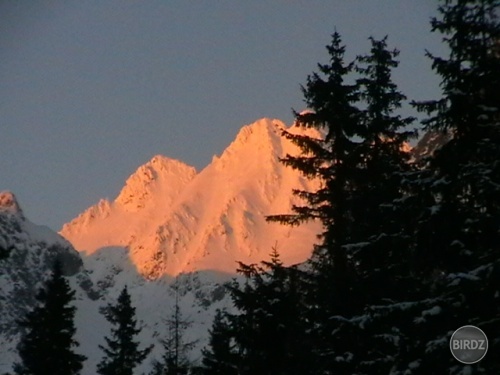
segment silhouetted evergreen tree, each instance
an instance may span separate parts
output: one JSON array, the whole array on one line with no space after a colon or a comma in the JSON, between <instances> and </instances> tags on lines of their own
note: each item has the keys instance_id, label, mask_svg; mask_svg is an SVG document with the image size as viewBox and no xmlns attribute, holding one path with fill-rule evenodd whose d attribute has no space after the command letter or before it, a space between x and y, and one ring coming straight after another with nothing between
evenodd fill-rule
<instances>
[{"instance_id":1,"label":"silhouetted evergreen tree","mask_svg":"<svg viewBox=\"0 0 500 375\"><path fill-rule=\"evenodd\" d=\"M318 64L319 72L310 75L303 90L305 101L310 111L300 113L296 113L296 126L317 128L324 136L320 139L284 132L285 136L298 146L302 152L299 156L287 156L281 160L286 165L298 170L307 178L320 178L322 185L319 190L312 192L298 190L293 193L305 200L305 205L292 207L294 214L272 216L267 219L290 225L295 225L307 220L320 220L323 225L322 242L315 247L311 263L313 270L309 293L310 319L316 322L314 332L318 336L315 338L318 372L324 372L331 367L331 361L339 356L335 353L335 348L349 346L348 342L338 343L331 333L335 328L330 317L334 315L349 315L359 307L358 301L354 297L355 276L344 246L351 242L352 214L347 204L352 191L352 178L356 171L358 160L353 153L358 145L354 138L360 131L359 86L354 80L348 81L355 67L354 63L344 63L345 47L342 43L339 33L335 32L332 37L331 45L326 46L331 59L328 64Z\"/></svg>"},{"instance_id":2,"label":"silhouetted evergreen tree","mask_svg":"<svg viewBox=\"0 0 500 375\"><path fill-rule=\"evenodd\" d=\"M227 315L234 338L235 349L238 359L236 364L239 374L310 374L312 369L311 364L313 360L311 344L307 334L307 323L303 305L304 302L300 279L302 273L295 267L284 267L275 248L271 257L271 262L262 262L261 266L240 264L239 273L245 276L246 280L242 286L235 280L230 287L230 293L238 313Z\"/></svg>"},{"instance_id":3,"label":"silhouetted evergreen tree","mask_svg":"<svg viewBox=\"0 0 500 375\"><path fill-rule=\"evenodd\" d=\"M72 305L75 294L62 274L61 265L56 261L53 268L52 275L36 295L37 303L33 310L28 313L24 319L20 320L19 324L25 331L18 346L18 351L21 362L14 364L14 373L21 375L43 375L47 374L62 375L79 374L82 368L85 356L75 353L73 349L79 345L74 338L76 331L74 323L74 317L76 308Z\"/></svg>"},{"instance_id":4,"label":"silhouetted evergreen tree","mask_svg":"<svg viewBox=\"0 0 500 375\"><path fill-rule=\"evenodd\" d=\"M233 314L217 312L211 334L209 347L203 350L202 366L199 370L203 374L237 374L241 375L252 374L299 374L304 375L311 374L313 358L307 332L308 323L304 314L302 282L299 280L304 274L295 267L284 267L277 252L274 248L269 262L262 262L260 266L254 264L248 265L241 263L238 272L246 278L243 284L235 280L228 286L234 305L238 312Z\"/></svg>"},{"instance_id":5,"label":"silhouetted evergreen tree","mask_svg":"<svg viewBox=\"0 0 500 375\"><path fill-rule=\"evenodd\" d=\"M310 177L319 177L323 184L317 192L294 192L307 201L307 206L293 207L295 214L274 216L269 219L293 225L309 219L320 219L324 228L321 244L316 247L311 260L312 270L307 287L309 309L305 312L313 323L311 330L315 341L315 372L323 374L375 373L375 366L381 374L390 369L390 356L397 354L397 333L382 313L371 314L372 307L400 300L414 287L410 272L411 262L411 232L407 230L412 221L412 214L405 203L409 193L404 183L412 169L408 153L404 151L405 143L414 133L407 130L414 118L403 118L396 113L406 98L392 81L391 72L399 63L395 60L399 52L387 49L386 38L379 40L371 39L372 48L369 54L358 57L355 63L347 64L343 62L345 50L336 32L329 47L330 65L319 65L321 75L315 74L309 77L303 96L312 112L297 114L298 126L315 127L324 133L324 139L319 140L304 136L284 134L302 149L302 154L296 157L288 156L282 161ZM355 71L360 76L353 85L346 83Z\"/></svg>"},{"instance_id":6,"label":"silhouetted evergreen tree","mask_svg":"<svg viewBox=\"0 0 500 375\"><path fill-rule=\"evenodd\" d=\"M424 292L428 307L419 311L417 316L409 316L408 332L412 339L408 355L399 365L400 373L405 373L412 363L419 363L412 373L443 373L458 374L464 368L450 356L448 344L452 331L466 324L477 325L490 335L490 352L498 351L500 326L500 255L498 251L500 218L500 65L498 43L500 39L499 12L499 0L441 0L439 9L440 17L432 20L432 30L442 33L450 51L448 58L432 56L433 68L441 77L442 99L417 103L417 108L430 115L424 122L427 130L450 132L452 138L428 159L419 182L424 204L415 214L419 217L415 239L418 271L421 282L420 289ZM500 368L496 358L487 356L484 360L468 368L468 373L498 373Z\"/></svg>"},{"instance_id":7,"label":"silhouetted evergreen tree","mask_svg":"<svg viewBox=\"0 0 500 375\"><path fill-rule=\"evenodd\" d=\"M289 348L283 351L278 337L299 337L310 361L303 373L326 374L359 374L498 373L499 365L493 356L472 367L464 367L453 359L449 352L449 339L454 329L467 324L479 325L490 337L490 345L497 351L500 344L500 259L497 247L500 239L500 36L498 0L443 0L439 9L442 19L432 19L433 30L443 33L451 52L448 59L431 56L434 68L442 78L443 98L415 104L431 116L423 122L427 130L448 132L452 138L433 155L419 162L419 170L402 149L410 134L406 129L413 119L399 117L396 113L405 97L391 80L391 70L397 66L397 52L388 50L385 39L373 40L370 54L358 57L356 63L344 64L345 49L337 32L328 48L330 61L309 77L303 92L310 111L296 114L297 126L317 128L324 137L320 139L284 131L284 135L301 148L302 155L282 158L283 163L300 171L305 177L321 179L322 185L318 191L293 191L306 202L293 207L293 215L274 215L267 219L290 225L316 219L323 224L321 242L314 250L308 273L301 273L293 289L305 298L289 297L297 294L280 293L280 285L290 285L291 268L282 267L276 259L261 266L240 264L239 272L247 278L243 287L236 282L229 288L239 314L228 315L227 344L234 340L239 374L293 373L305 360L290 368L283 366L284 353L301 353ZM284 309L299 317L296 323L281 319ZM346 82L354 71L362 76L352 84ZM296 334L295 327L300 327L305 335Z\"/></svg>"},{"instance_id":8,"label":"silhouetted evergreen tree","mask_svg":"<svg viewBox=\"0 0 500 375\"><path fill-rule=\"evenodd\" d=\"M234 336L228 318L225 313L220 310L217 310L213 323L212 328L209 333L210 335L208 347L202 350L203 357L202 362L201 374L208 375L237 375L237 356L235 350Z\"/></svg>"},{"instance_id":9,"label":"silhouetted evergreen tree","mask_svg":"<svg viewBox=\"0 0 500 375\"><path fill-rule=\"evenodd\" d=\"M139 349L139 342L135 340L135 336L141 331L137 326L135 314L135 307L132 306L131 299L126 286L124 287L119 296L116 304L109 304L103 311L106 320L113 325L110 336L105 337L106 346L99 345L100 349L104 351L104 356L101 361L97 366L97 372L102 375L132 375L134 368L142 362L148 355L152 349L152 345L142 350Z\"/></svg>"},{"instance_id":10,"label":"silhouetted evergreen tree","mask_svg":"<svg viewBox=\"0 0 500 375\"><path fill-rule=\"evenodd\" d=\"M185 339L185 330L190 327L192 322L184 318L180 309L179 300L178 280L176 280L173 286L175 294L175 304L171 316L164 322L167 326L167 337L162 340L162 344L164 349L164 354L162 360L155 362L153 370L149 375L184 375L188 374L192 366L188 358L188 353L195 345L196 341L187 342Z\"/></svg>"},{"instance_id":11,"label":"silhouetted evergreen tree","mask_svg":"<svg viewBox=\"0 0 500 375\"><path fill-rule=\"evenodd\" d=\"M345 206L349 175L352 168L352 160L349 160L349 153L354 146L352 138L357 132L359 111L355 106L358 99L357 84L346 84L346 77L355 69L353 64L344 62L345 47L342 43L340 35L336 32L332 37L332 42L327 48L330 55L330 64L318 64L320 73L314 73L308 77L307 86L302 88L306 103L311 110L296 114L296 126L315 128L326 135L319 139L286 131L282 133L302 150L301 155L295 156L288 155L281 160L285 165L298 170L308 178L321 178L324 187L315 192L297 190L292 193L306 200L306 205L292 207L294 213L289 215L274 215L267 218L271 221L276 221L289 225L296 225L312 219L318 219L323 223L324 231L322 235L323 243L316 248L316 255L321 258L324 252L328 253L328 263L334 263L339 272L346 267L347 259L341 247L346 241L349 215Z\"/></svg>"},{"instance_id":12,"label":"silhouetted evergreen tree","mask_svg":"<svg viewBox=\"0 0 500 375\"><path fill-rule=\"evenodd\" d=\"M398 66L398 50L388 50L386 39L376 40L371 37L371 53L357 58L357 71L361 76L358 80L362 111L359 117L358 142L351 155L358 160L350 178L351 190L347 205L352 216L350 242L343 247L354 265L356 276L354 289L358 308L347 314L339 314L329 319L336 325L335 334L338 341L351 344L336 348L337 354L329 369L334 373L355 373L362 374L389 373L392 359L399 349L398 322L396 318L390 321L376 311L378 307L403 301L410 297L415 283L411 275L411 225L414 215L405 203L410 193L405 182L412 170L405 144L414 133L406 129L415 120L410 117L404 118L396 113L406 98L392 80L392 70Z\"/></svg>"},{"instance_id":13,"label":"silhouetted evergreen tree","mask_svg":"<svg viewBox=\"0 0 500 375\"><path fill-rule=\"evenodd\" d=\"M364 108L359 118L358 136L360 140L353 153L354 157L358 158L351 182L353 191L348 202L352 216L351 243L362 243L366 246L355 246L356 251L352 253L358 264L358 270L379 277L389 277L391 268L401 256L401 248L409 245L400 243L395 246L395 241L401 241L404 222L409 213L403 211L404 206L399 202L407 197L404 180L412 169L408 162L411 156L405 149L410 138L414 133L406 129L415 120L410 117L404 118L396 113L406 98L397 88L396 84L392 81L392 70L398 66L398 50L388 50L386 39L378 40L370 38L372 47L369 55L359 56L357 70L361 76L358 80L361 102ZM387 267L379 263L384 257ZM386 284L381 293L388 293ZM397 256L388 256L392 250ZM384 284L381 280L372 286Z\"/></svg>"}]
</instances>

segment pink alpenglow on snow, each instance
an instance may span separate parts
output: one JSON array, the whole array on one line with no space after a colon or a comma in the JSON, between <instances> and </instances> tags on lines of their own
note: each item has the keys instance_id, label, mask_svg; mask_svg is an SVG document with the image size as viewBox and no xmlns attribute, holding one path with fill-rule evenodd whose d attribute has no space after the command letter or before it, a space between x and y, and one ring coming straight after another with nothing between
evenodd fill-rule
<instances>
[{"instance_id":1,"label":"pink alpenglow on snow","mask_svg":"<svg viewBox=\"0 0 500 375\"><path fill-rule=\"evenodd\" d=\"M212 162L200 172L182 162L158 155L139 168L129 177L115 201L102 200L65 225L60 232L66 238L81 252L88 256L83 259L91 263L93 254L102 258L117 256L113 252L126 251L128 258L140 274L150 279L198 270L210 270L234 273L237 267L237 261L252 263L267 259L272 247L276 244L285 264L294 264L304 261L310 256L313 245L320 230L319 223L313 222L293 228L266 222L265 216L290 212L292 205L302 203L290 193L293 189L316 190L319 185L318 181L307 180L297 172L281 164L278 159L288 154L298 154L298 148L280 134L285 129L293 133L302 132L319 137L318 133L311 129L306 130L295 126L288 128L280 120L263 119L243 127L235 139L220 156L214 156Z\"/></svg>"}]
</instances>

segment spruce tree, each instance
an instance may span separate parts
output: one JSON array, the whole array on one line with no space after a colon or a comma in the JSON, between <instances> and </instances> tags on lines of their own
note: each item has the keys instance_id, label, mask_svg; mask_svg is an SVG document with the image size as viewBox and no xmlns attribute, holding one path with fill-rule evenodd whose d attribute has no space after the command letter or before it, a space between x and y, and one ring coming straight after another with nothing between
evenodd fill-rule
<instances>
[{"instance_id":1,"label":"spruce tree","mask_svg":"<svg viewBox=\"0 0 500 375\"><path fill-rule=\"evenodd\" d=\"M14 364L14 373L21 375L43 375L47 374L62 375L79 374L87 357L74 353L74 348L78 346L78 342L74 338L76 331L74 323L74 317L76 308L72 305L75 294L62 274L61 264L56 260L50 277L36 295L36 306L18 323L25 331L18 346L18 351L21 362Z\"/></svg>"},{"instance_id":2,"label":"spruce tree","mask_svg":"<svg viewBox=\"0 0 500 375\"><path fill-rule=\"evenodd\" d=\"M348 156L354 145L352 138L357 132L359 111L355 105L358 98L357 85L346 83L348 75L354 70L354 63L344 63L345 48L339 33L335 32L332 36L332 42L327 47L330 57L330 64L318 64L319 73L314 73L308 77L306 86L302 88L306 104L310 110L300 113L295 113L297 126L315 128L326 135L321 140L305 135L293 134L284 130L283 135L297 145L301 150L301 155L297 156L288 155L281 160L283 164L299 171L307 178L320 178L323 183L322 188L315 192L296 190L294 194L305 200L306 205L292 207L294 214L269 216L268 220L275 221L288 225L296 225L309 220L318 219L322 222L324 228L322 245L316 248L316 255L320 257L326 256L328 263L334 263L339 272L346 268L347 261L346 256L341 247L346 242L349 217L345 204L349 177L352 161Z\"/></svg>"},{"instance_id":3,"label":"spruce tree","mask_svg":"<svg viewBox=\"0 0 500 375\"><path fill-rule=\"evenodd\" d=\"M211 329L209 332L209 346L202 350L202 364L201 373L205 375L237 375L237 358L235 350L235 344L233 334L227 314L218 309L217 311Z\"/></svg>"},{"instance_id":4,"label":"spruce tree","mask_svg":"<svg viewBox=\"0 0 500 375\"><path fill-rule=\"evenodd\" d=\"M238 374L297 374L306 375L311 373L313 359L309 337L307 333L308 323L304 314L304 300L301 288L303 284L299 279L303 274L295 267L284 267L277 252L274 248L270 262L262 262L261 266L240 264L238 272L245 277L245 282L242 286L235 280L229 287L234 305L239 313L227 315L232 332L237 358L236 366Z\"/></svg>"},{"instance_id":5,"label":"spruce tree","mask_svg":"<svg viewBox=\"0 0 500 375\"><path fill-rule=\"evenodd\" d=\"M416 133L406 129L415 120L411 117L402 117L396 113L406 98L398 89L392 78L392 70L398 66L397 57L400 51L388 49L386 37L380 40L370 38L371 46L370 54L357 57L357 72L362 76L358 80L361 103L364 107L359 118L358 136L360 140L352 154L358 159L351 181L353 192L348 203L352 216L351 243L364 242L367 246L356 246L357 250L364 249L355 254L357 263L363 260L361 268L365 272L370 272L381 265L369 263L378 261L384 256L390 268L392 258L386 255L395 248L393 241L402 235L402 205L397 203L408 196L403 183L411 169L409 164L410 154L404 150L405 144ZM388 274L389 269L385 269L384 274ZM398 244L399 251L403 245Z\"/></svg>"},{"instance_id":6,"label":"spruce tree","mask_svg":"<svg viewBox=\"0 0 500 375\"><path fill-rule=\"evenodd\" d=\"M398 320L387 321L382 315L374 313L377 307L406 300L411 295L414 282L410 274L411 260L410 231L413 213L404 204L409 194L404 182L412 171L408 154L403 148L414 132L406 130L414 119L410 117L402 117L396 113L406 98L392 80L392 70L398 66L398 50L388 50L387 37L379 40L370 37L371 49L369 54L358 57L356 70L361 77L357 80L361 108L357 132L358 141L350 154L356 160L349 179L351 189L346 203L351 217L349 242L343 247L353 265L355 277L351 279L353 295L356 300L355 308L347 312L340 312L330 317L338 344L335 348L335 356L327 368L333 373L389 373L391 361L398 350Z\"/></svg>"},{"instance_id":7,"label":"spruce tree","mask_svg":"<svg viewBox=\"0 0 500 375\"><path fill-rule=\"evenodd\" d=\"M270 216L269 220L276 221L289 225L296 225L308 220L319 220L324 225L320 244L315 247L311 263L313 270L309 293L310 301L309 319L315 322L317 366L319 372L326 372L332 359L338 357L335 353L335 347L345 347L347 343L340 343L330 334L335 328L330 318L334 315L347 315L359 308L358 303L353 297L354 275L351 263L343 246L351 242L352 214L347 204L352 191L352 178L358 162L352 151L358 146L354 138L359 132L359 121L360 111L357 106L359 99L358 84L350 78L355 68L354 63L345 63L345 49L339 33L335 32L327 48L330 58L328 64L318 64L319 72L311 74L308 78L306 86L302 88L306 104L311 111L296 113L297 126L317 128L324 136L321 140L304 135L291 134L285 131L283 135L301 148L301 156L287 156L281 160L286 165L298 170L307 178L319 178L322 184L321 188L313 192L297 190L293 193L306 201L304 205L292 207L294 214Z\"/></svg>"},{"instance_id":8,"label":"spruce tree","mask_svg":"<svg viewBox=\"0 0 500 375\"><path fill-rule=\"evenodd\" d=\"M398 366L401 375L410 368L410 363L419 363L412 373L426 373L433 372L458 374L464 367L449 355L449 339L454 330L466 324L477 325L490 337L489 353L498 351L500 326L499 290L500 280L500 257L498 252L500 217L500 108L500 57L498 50L500 31L498 16L500 2L496 0L442 0L439 9L440 17L432 20L432 30L442 33L450 52L446 59L429 54L434 69L441 78L442 97L438 100L416 103L416 107L430 116L423 122L427 130L448 132L453 137L433 155L423 167L420 193L427 204L417 211L418 221L415 234L416 255L421 290L425 292L429 306L426 310L420 309L417 315L408 316L408 320L419 323L407 327L413 338L408 355ZM498 373L500 368L495 357L487 355L481 362L467 368L468 373Z\"/></svg>"},{"instance_id":9,"label":"spruce tree","mask_svg":"<svg viewBox=\"0 0 500 375\"><path fill-rule=\"evenodd\" d=\"M370 53L359 57L354 63L343 64L344 50L337 32L328 48L331 57L329 65L319 65L321 74L310 75L304 94L307 103L312 112L297 115L298 125L316 127L325 134L324 139L318 140L302 136L284 134L303 149L299 157L287 156L282 162L299 170L306 176L319 177L324 186L316 192L294 192L306 200L307 206L294 208L295 215L276 215L270 219L293 225L309 219L320 219L324 229L321 244L315 248L311 261L312 269L308 284L309 308L306 312L313 323L312 333L315 341L316 372L325 374L360 373L373 371L375 364L381 373L388 370L388 358L397 352L396 343L386 343L386 338L394 334L391 324L369 313L372 305L379 305L402 298L401 285L407 293L414 283L409 275L410 259L410 234L411 212L405 203L408 193L404 183L412 169L408 162L410 156L403 150L406 142L414 133L407 130L414 118L404 118L396 113L406 98L392 81L391 72L398 64L396 58L399 51L387 49L386 37L380 41L370 37L372 47ZM355 72L360 76L353 84L346 83Z\"/></svg>"},{"instance_id":10,"label":"spruce tree","mask_svg":"<svg viewBox=\"0 0 500 375\"><path fill-rule=\"evenodd\" d=\"M119 296L116 304L109 304L103 311L106 320L112 324L111 336L105 338L106 346L99 345L100 349L104 352L104 356L101 361L97 366L97 372L102 375L132 375L135 367L141 363L149 354L152 349L152 345L142 350L139 349L139 342L134 339L140 331L138 327L135 315L135 307L132 306L130 294L128 292L127 287L124 287Z\"/></svg>"}]
</instances>

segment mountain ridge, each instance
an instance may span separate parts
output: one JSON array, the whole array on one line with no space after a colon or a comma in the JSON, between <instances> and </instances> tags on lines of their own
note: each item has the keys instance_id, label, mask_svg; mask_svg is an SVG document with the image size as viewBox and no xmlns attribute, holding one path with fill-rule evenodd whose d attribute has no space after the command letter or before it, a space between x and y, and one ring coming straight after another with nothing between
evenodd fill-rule
<instances>
[{"instance_id":1,"label":"mountain ridge","mask_svg":"<svg viewBox=\"0 0 500 375\"><path fill-rule=\"evenodd\" d=\"M75 323L77 329L75 339L80 344L76 352L87 356L81 375L92 375L96 373L96 366L103 354L99 348L111 327L100 311L109 303L113 303L124 286L128 286L136 311L138 321L142 329L138 338L144 346L155 344L155 348L148 359L141 365L142 372L149 373L152 361L162 356L162 346L159 340L167 334L164 322L172 310L175 294L178 293L181 312L193 320L193 326L186 333L188 339L199 342L193 353L193 361L199 357L201 349L206 343L207 333L217 308L231 308L229 298L221 284L232 276L215 272L200 272L181 275L175 278L166 276L152 281L144 279L131 263L124 248L113 249L111 261L108 256L104 262L99 258L99 254L92 258L93 263L83 262L85 255L77 252L68 241L46 226L34 224L21 214L22 210L14 194L9 192L0 192L0 246L7 249L7 257L0 262L0 373L11 373L13 364L19 359L16 347L25 329L18 324L18 320L31 310L36 303L35 295L50 275L55 259L61 262L63 273L76 293L73 304L76 308Z\"/></svg>"},{"instance_id":2,"label":"mountain ridge","mask_svg":"<svg viewBox=\"0 0 500 375\"><path fill-rule=\"evenodd\" d=\"M293 126L288 127L280 120L265 118L243 127L234 140L219 156L214 156L211 163L199 172L183 163L169 158L157 155L136 170L129 178L115 200L111 202L102 200L64 226L60 231L86 258L103 248L123 247L127 250L130 258L141 274L149 279L206 269L224 272L235 272L237 260L252 263L265 259L272 246L277 242L285 262L289 264L304 261L309 256L318 231L318 223L311 223L299 228L287 228L265 221L265 216L290 211L290 207L299 201L290 194L293 189L311 190L317 188L319 182L306 180L296 172L282 165L278 159L288 154L297 154L299 149L282 135L283 130L314 133L311 129L302 129ZM168 173L160 173L162 165Z\"/></svg>"},{"instance_id":3,"label":"mountain ridge","mask_svg":"<svg viewBox=\"0 0 500 375\"><path fill-rule=\"evenodd\" d=\"M81 344L78 351L88 357L82 375L95 374L95 368L102 355L99 346L110 327L99 311L106 303L114 302L124 285L129 288L142 330L138 338L142 345L156 344L153 352L137 371L149 372L152 361L162 356L160 339L167 333L164 321L172 310L178 292L181 312L194 322L186 333L186 340L198 342L190 357L196 363L208 338L208 331L217 309L235 309L223 283L235 276L236 260L252 263L268 260L271 247L277 244L279 250L288 263L298 263L308 258L320 227L314 223L292 228L265 221L265 215L289 212L292 204L298 201L291 194L291 188L314 188L314 182L307 181L291 169L283 166L278 159L297 149L280 134L285 130L314 136L320 134L296 126L286 127L280 120L262 119L243 128L221 156L215 157L207 167L198 172L180 161L157 155L136 170L127 181L115 200L101 200L86 210L65 227L64 232L71 234L73 243L83 246L78 253L68 241L45 226L32 223L26 218L14 194L0 191L0 247L10 248L10 256L0 262L0 300L3 310L0 316L0 372L10 371L12 363L18 359L15 347L21 334L14 322L31 308L35 292L50 272L50 265L56 257L62 257L70 284L77 291L76 308L77 341ZM414 151L432 152L439 147L441 140L429 134ZM254 247L245 245L255 241ZM190 252L185 249L194 244Z\"/></svg>"}]
</instances>

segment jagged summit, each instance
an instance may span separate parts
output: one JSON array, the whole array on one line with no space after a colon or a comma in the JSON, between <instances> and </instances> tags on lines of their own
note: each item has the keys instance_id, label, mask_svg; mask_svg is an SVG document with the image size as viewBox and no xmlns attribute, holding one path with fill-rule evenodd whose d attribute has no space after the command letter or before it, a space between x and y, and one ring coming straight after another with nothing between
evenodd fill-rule
<instances>
[{"instance_id":1,"label":"jagged summit","mask_svg":"<svg viewBox=\"0 0 500 375\"><path fill-rule=\"evenodd\" d=\"M183 186L191 180L196 174L195 168L188 165L177 160L160 155L156 155L148 162L137 169L127 180L124 187L116 198L115 202L130 211L134 212L143 208L148 204L151 197L156 194L163 196L164 204L169 204L173 195L179 193Z\"/></svg>"},{"instance_id":2,"label":"jagged summit","mask_svg":"<svg viewBox=\"0 0 500 375\"><path fill-rule=\"evenodd\" d=\"M150 159L144 166L150 167L158 173L163 174L173 173L178 174L189 173L187 174L196 173L195 167L190 166L183 162L160 154L157 154Z\"/></svg>"},{"instance_id":3,"label":"jagged summit","mask_svg":"<svg viewBox=\"0 0 500 375\"><path fill-rule=\"evenodd\" d=\"M61 231L66 237L76 233L91 232L95 226L99 227L100 223L108 218L124 217L126 227L133 222L141 221L145 218L149 218L159 215L158 211L166 212L173 203L174 199L182 192L185 187L196 175L195 168L176 160L161 155L157 155L141 166L127 179L124 186L114 201L111 202L102 198L96 205L92 206L70 222L64 225ZM102 231L114 231L113 227L98 229ZM107 225L119 225L112 220Z\"/></svg>"},{"instance_id":4,"label":"jagged summit","mask_svg":"<svg viewBox=\"0 0 500 375\"><path fill-rule=\"evenodd\" d=\"M249 152L254 152L256 157L257 155L256 151L259 150L261 151L265 149L269 150L276 146L276 141L280 134L282 129L286 128L285 124L281 121L276 119L263 118L251 124L243 126L238 133L234 141L225 149L220 158L221 160L234 158L234 155Z\"/></svg>"},{"instance_id":5,"label":"jagged summit","mask_svg":"<svg viewBox=\"0 0 500 375\"><path fill-rule=\"evenodd\" d=\"M237 261L258 262L266 258L276 241L286 263L295 263L305 260L309 255L319 230L316 223L299 228L290 228L265 222L265 215L289 212L292 203L298 203L291 193L293 189L316 189L318 181L307 181L297 172L285 167L279 162L279 158L299 152L296 146L282 136L282 131L288 128L279 120L265 118L243 127L235 139L219 157L215 157L209 165L197 174L195 169L180 162L160 156L156 156L133 173L114 202L102 201L63 227L61 233L79 250L86 253L89 257L111 255L111 247L120 247L126 249L128 257L142 275L152 278L196 270L206 269L234 273ZM313 131L310 129L293 129L294 132Z\"/></svg>"},{"instance_id":6,"label":"jagged summit","mask_svg":"<svg viewBox=\"0 0 500 375\"><path fill-rule=\"evenodd\" d=\"M254 146L258 146L258 145L271 139L281 130L286 128L286 125L280 120L267 118L263 118L251 124L243 126L236 137L235 141L228 147L228 149L232 148L232 145L239 145L252 142Z\"/></svg>"},{"instance_id":7,"label":"jagged summit","mask_svg":"<svg viewBox=\"0 0 500 375\"><path fill-rule=\"evenodd\" d=\"M15 195L9 191L0 191L0 212L8 213L19 216L19 217L24 219L24 215Z\"/></svg>"},{"instance_id":8,"label":"jagged summit","mask_svg":"<svg viewBox=\"0 0 500 375\"><path fill-rule=\"evenodd\" d=\"M236 175L241 182L249 179L262 177L273 170L279 162L279 158L283 153L284 144L281 133L285 126L281 121L272 119L265 118L257 121L255 123L242 127L235 139L223 152L220 157L214 157L212 163L204 170L199 174L205 174L213 168L227 176L226 186L229 187L234 185Z\"/></svg>"}]
</instances>

